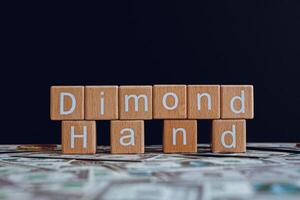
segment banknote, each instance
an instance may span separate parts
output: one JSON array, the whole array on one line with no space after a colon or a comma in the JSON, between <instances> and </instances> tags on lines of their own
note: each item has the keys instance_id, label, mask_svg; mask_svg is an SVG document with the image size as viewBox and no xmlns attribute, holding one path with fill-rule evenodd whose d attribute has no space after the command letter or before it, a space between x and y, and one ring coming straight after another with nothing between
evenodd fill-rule
<instances>
[{"instance_id":1,"label":"banknote","mask_svg":"<svg viewBox=\"0 0 300 200\"><path fill-rule=\"evenodd\" d=\"M220 154L215 154L211 152L208 144L198 145L198 153L182 154L163 154L161 145L146 146L146 154L122 155L109 154L111 148L104 146L98 146L96 155L62 155L59 146L38 147L34 145L23 147L19 145L0 145L0 199L20 199L24 200L31 199L103 199L116 200L131 199L135 200L180 199L194 200L199 199L217 200L230 199L285 199L289 200L300 199L300 155L295 144L286 143L274 144L265 143L261 144L250 144L246 153Z\"/></svg>"},{"instance_id":2,"label":"banknote","mask_svg":"<svg viewBox=\"0 0 300 200\"><path fill-rule=\"evenodd\" d=\"M247 146L248 149L263 150L272 151L289 152L296 153L300 153L300 150L299 145L298 145L294 143L274 143L276 144L270 143L248 143Z\"/></svg>"},{"instance_id":3,"label":"banknote","mask_svg":"<svg viewBox=\"0 0 300 200\"><path fill-rule=\"evenodd\" d=\"M203 199L203 186L199 185L187 184L183 184L175 182L171 182L153 181L145 179L135 180L113 181L109 183L103 190L97 193L90 199L99 200L105 199L114 200L121 200L125 199L138 200L142 199L149 200L165 199L180 200L184 199L188 200L192 200Z\"/></svg>"},{"instance_id":4,"label":"banknote","mask_svg":"<svg viewBox=\"0 0 300 200\"><path fill-rule=\"evenodd\" d=\"M145 159L155 156L156 155L151 153L139 154L129 154L121 155L106 153L98 153L90 155L75 155L61 154L61 152L34 152L30 153L25 153L14 155L16 157L38 158L43 158L64 159L68 159L89 160L110 161L115 161L120 162L124 161L131 162L139 162Z\"/></svg>"}]
</instances>

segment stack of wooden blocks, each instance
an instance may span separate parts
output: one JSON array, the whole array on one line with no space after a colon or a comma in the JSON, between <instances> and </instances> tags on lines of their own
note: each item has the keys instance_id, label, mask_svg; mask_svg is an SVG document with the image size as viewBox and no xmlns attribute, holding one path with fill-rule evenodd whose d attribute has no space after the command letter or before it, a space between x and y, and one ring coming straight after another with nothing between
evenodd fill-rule
<instances>
[{"instance_id":1,"label":"stack of wooden blocks","mask_svg":"<svg viewBox=\"0 0 300 200\"><path fill-rule=\"evenodd\" d=\"M163 153L188 153L197 152L197 120L206 119L212 119L212 128L211 147L213 152L246 152L246 123L245 119L252 119L254 115L253 85L155 85L153 86L51 86L51 96L50 111L52 120L62 120L62 152L65 154L92 154L96 153L96 120L111 120L110 130L111 152L117 154L144 153L144 120L159 119L164 119L163 136ZM100 131L99 134L108 134Z\"/></svg>"}]
</instances>

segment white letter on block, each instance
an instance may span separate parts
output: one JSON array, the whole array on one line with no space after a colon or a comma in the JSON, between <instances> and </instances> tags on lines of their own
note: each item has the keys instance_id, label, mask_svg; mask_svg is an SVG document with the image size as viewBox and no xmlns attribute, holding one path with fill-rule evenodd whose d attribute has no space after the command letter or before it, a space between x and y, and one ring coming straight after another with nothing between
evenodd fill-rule
<instances>
[{"instance_id":1,"label":"white letter on block","mask_svg":"<svg viewBox=\"0 0 300 200\"><path fill-rule=\"evenodd\" d=\"M139 103L139 99L142 98L144 99L144 108L145 112L148 112L148 99L146 95L138 95L140 96L134 95L125 95L125 112L128 112L129 110L129 99L132 98L134 99L135 112L138 112Z\"/></svg>"},{"instance_id":2,"label":"white letter on block","mask_svg":"<svg viewBox=\"0 0 300 200\"><path fill-rule=\"evenodd\" d=\"M163 96L163 98L162 102L164 107L168 110L174 110L178 105L178 98L176 94L171 92L167 93ZM174 99L174 105L172 106L168 106L166 101L168 97L168 96L172 96Z\"/></svg>"},{"instance_id":3,"label":"white letter on block","mask_svg":"<svg viewBox=\"0 0 300 200\"><path fill-rule=\"evenodd\" d=\"M229 131L229 130L222 133L221 140L222 145L226 148L235 148L236 146L236 130L235 125L232 125L232 131ZM227 134L231 135L232 137L232 143L230 144L226 144L225 142L225 138Z\"/></svg>"},{"instance_id":4,"label":"white letter on block","mask_svg":"<svg viewBox=\"0 0 300 200\"><path fill-rule=\"evenodd\" d=\"M182 128L174 128L172 129L173 137L172 135L173 139L173 145L176 145L176 138L177 132L180 132L178 131L182 132L183 136L183 145L186 145L186 129Z\"/></svg>"},{"instance_id":5,"label":"white letter on block","mask_svg":"<svg viewBox=\"0 0 300 200\"><path fill-rule=\"evenodd\" d=\"M104 91L100 92L100 114L103 115L104 115L104 92L102 92Z\"/></svg>"},{"instance_id":6,"label":"white letter on block","mask_svg":"<svg viewBox=\"0 0 300 200\"><path fill-rule=\"evenodd\" d=\"M231 111L237 114L241 113L245 113L245 107L244 103L245 97L244 90L241 91L241 96L235 96L231 99L230 104ZM237 100L239 100L241 104L241 106L239 110L235 109L234 104L234 102Z\"/></svg>"},{"instance_id":7,"label":"white letter on block","mask_svg":"<svg viewBox=\"0 0 300 200\"><path fill-rule=\"evenodd\" d=\"M76 100L74 95L70 93L67 93L64 92L60 93L60 114L62 115L66 115L70 114L75 110L76 104ZM66 96L70 97L72 101L71 106L71 108L69 110L65 111L64 108L64 97Z\"/></svg>"},{"instance_id":8,"label":"white letter on block","mask_svg":"<svg viewBox=\"0 0 300 200\"><path fill-rule=\"evenodd\" d=\"M75 138L83 138L83 148L87 148L87 128L85 125L83 128L83 133L82 135L78 135L76 134L75 136L75 127L73 126L71 126L71 148L74 148L74 142Z\"/></svg>"},{"instance_id":9,"label":"white letter on block","mask_svg":"<svg viewBox=\"0 0 300 200\"><path fill-rule=\"evenodd\" d=\"M123 134L125 133L123 132L130 132L130 135L124 136L123 135L120 139L120 144L124 146L135 145L134 134L134 130L131 128L125 128L121 130L120 133ZM125 142L125 138L126 139L128 138L130 139L129 142Z\"/></svg>"},{"instance_id":10,"label":"white letter on block","mask_svg":"<svg viewBox=\"0 0 300 200\"><path fill-rule=\"evenodd\" d=\"M208 110L211 110L212 109L212 105L211 98L210 94L206 93L201 93L203 94L198 93L197 96L197 108L199 112L201 109L201 99L203 96L207 97Z\"/></svg>"}]
</instances>

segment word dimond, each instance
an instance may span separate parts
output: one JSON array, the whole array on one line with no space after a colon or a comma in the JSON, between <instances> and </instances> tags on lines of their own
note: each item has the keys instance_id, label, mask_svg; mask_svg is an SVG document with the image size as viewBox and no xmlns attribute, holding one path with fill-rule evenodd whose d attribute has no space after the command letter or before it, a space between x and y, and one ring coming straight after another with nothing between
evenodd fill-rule
<instances>
[{"instance_id":1,"label":"word dimond","mask_svg":"<svg viewBox=\"0 0 300 200\"><path fill-rule=\"evenodd\" d=\"M252 119L254 115L253 85L155 85L153 86L51 86L51 96L50 111L52 120L62 120L62 153L67 154L92 154L96 153L96 124L95 120L111 120L110 131L111 153L121 154L144 153L144 120L159 119L164 119L163 136L163 153L190 153L197 152L197 120L206 119L212 119L212 135L211 147L213 152L246 152L246 123L245 119ZM105 134L100 131L100 134Z\"/></svg>"}]
</instances>

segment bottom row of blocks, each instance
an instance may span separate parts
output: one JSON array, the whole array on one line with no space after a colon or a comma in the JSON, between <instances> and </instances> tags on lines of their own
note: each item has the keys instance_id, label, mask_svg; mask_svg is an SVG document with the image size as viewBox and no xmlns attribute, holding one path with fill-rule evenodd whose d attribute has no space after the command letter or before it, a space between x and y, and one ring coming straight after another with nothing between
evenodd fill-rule
<instances>
[{"instance_id":1,"label":"bottom row of blocks","mask_svg":"<svg viewBox=\"0 0 300 200\"><path fill-rule=\"evenodd\" d=\"M65 154L92 154L96 153L96 121L62 121L62 152ZM164 120L163 137L163 153L190 153L197 152L197 120ZM140 120L123 121L121 120L111 121L110 133L111 153L117 154L144 153L144 121ZM213 120L212 125L212 140L211 144L212 152L246 152L246 120Z\"/></svg>"}]
</instances>

